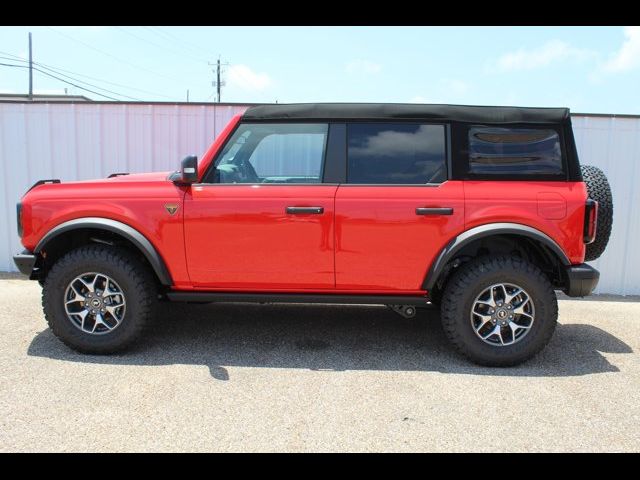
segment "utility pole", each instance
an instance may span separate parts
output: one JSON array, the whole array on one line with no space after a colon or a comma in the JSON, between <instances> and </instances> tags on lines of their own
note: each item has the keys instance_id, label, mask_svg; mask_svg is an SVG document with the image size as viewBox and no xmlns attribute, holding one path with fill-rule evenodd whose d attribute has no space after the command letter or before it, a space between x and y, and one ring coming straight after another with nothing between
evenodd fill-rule
<instances>
[{"instance_id":1,"label":"utility pole","mask_svg":"<svg viewBox=\"0 0 640 480\"><path fill-rule=\"evenodd\" d=\"M221 97L221 93L220 70L220 58L218 58L217 63L217 79L216 83L217 87L217 102L220 103Z\"/></svg>"},{"instance_id":2,"label":"utility pole","mask_svg":"<svg viewBox=\"0 0 640 480\"><path fill-rule=\"evenodd\" d=\"M187 89L186 98L186 102L189 103L189 89Z\"/></svg>"},{"instance_id":3,"label":"utility pole","mask_svg":"<svg viewBox=\"0 0 640 480\"><path fill-rule=\"evenodd\" d=\"M28 35L29 41L29 99L33 101L33 73L32 50L32 35L30 31Z\"/></svg>"},{"instance_id":4,"label":"utility pole","mask_svg":"<svg viewBox=\"0 0 640 480\"><path fill-rule=\"evenodd\" d=\"M220 103L221 99L221 87L225 86L226 82L221 79L222 71L222 66L228 65L228 63L221 63L220 56L216 63L216 71L215 69L216 76L216 80L212 82L212 85L216 87L217 97L217 103ZM215 65L213 64L209 62L209 65Z\"/></svg>"}]
</instances>

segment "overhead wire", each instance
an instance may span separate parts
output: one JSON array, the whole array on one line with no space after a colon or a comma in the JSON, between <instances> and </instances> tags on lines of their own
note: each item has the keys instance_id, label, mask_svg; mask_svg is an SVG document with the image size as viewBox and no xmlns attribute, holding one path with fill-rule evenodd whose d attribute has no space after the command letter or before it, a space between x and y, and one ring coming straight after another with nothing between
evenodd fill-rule
<instances>
[{"instance_id":1,"label":"overhead wire","mask_svg":"<svg viewBox=\"0 0 640 480\"><path fill-rule=\"evenodd\" d=\"M161 77L180 83L184 81L183 80L157 72L135 64L129 62L114 55L104 51L66 34L59 31L51 27L45 27L64 37L72 41L80 44L88 48L132 67L152 74Z\"/></svg>"},{"instance_id":2,"label":"overhead wire","mask_svg":"<svg viewBox=\"0 0 640 480\"><path fill-rule=\"evenodd\" d=\"M144 93L173 100L175 98L166 95L118 83L109 81L77 72L72 71L52 65L34 61L33 64L41 67L58 74L63 75L74 80L91 85L91 84L64 74L62 72L69 73L78 76L91 79L99 82L124 88L129 90L133 90ZM28 60L18 56L5 52L0 51L0 54L11 55L11 57L7 57L0 55L0 57L8 60L24 62L28 63ZM117 93L122 96L127 97L127 95ZM97 88L103 89L104 88L94 85ZM105 91L109 91L108 89L104 89Z\"/></svg>"},{"instance_id":3,"label":"overhead wire","mask_svg":"<svg viewBox=\"0 0 640 480\"><path fill-rule=\"evenodd\" d=\"M208 60L202 59L194 56L190 54L182 53L176 51L167 47L158 44L150 40L144 38L128 30L121 27L114 27L124 33L156 47L173 54L181 58L188 57L194 60L199 63L203 63L207 64Z\"/></svg>"},{"instance_id":4,"label":"overhead wire","mask_svg":"<svg viewBox=\"0 0 640 480\"><path fill-rule=\"evenodd\" d=\"M34 71L36 71L40 73L56 79L62 82L73 86L82 90L87 91L108 99L116 101L121 101L120 99L108 96L94 90L89 89L76 84L58 77L36 67L32 67ZM29 66L25 65L7 64L5 63L0 63L0 66L13 67L29 69Z\"/></svg>"}]
</instances>

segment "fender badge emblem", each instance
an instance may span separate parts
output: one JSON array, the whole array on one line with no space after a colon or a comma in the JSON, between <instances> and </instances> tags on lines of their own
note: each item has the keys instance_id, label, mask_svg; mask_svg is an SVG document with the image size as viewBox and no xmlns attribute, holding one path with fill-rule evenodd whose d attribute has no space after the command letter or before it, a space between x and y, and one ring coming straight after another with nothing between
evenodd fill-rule
<instances>
[{"instance_id":1,"label":"fender badge emblem","mask_svg":"<svg viewBox=\"0 0 640 480\"><path fill-rule=\"evenodd\" d=\"M165 208L170 215L174 215L178 209L179 205L177 204L165 204Z\"/></svg>"}]
</instances>

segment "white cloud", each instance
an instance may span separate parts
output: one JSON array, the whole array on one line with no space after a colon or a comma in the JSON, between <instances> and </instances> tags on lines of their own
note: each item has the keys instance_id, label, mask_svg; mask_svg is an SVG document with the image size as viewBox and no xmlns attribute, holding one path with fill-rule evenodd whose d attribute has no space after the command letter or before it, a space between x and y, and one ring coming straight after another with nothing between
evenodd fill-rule
<instances>
[{"instance_id":1,"label":"white cloud","mask_svg":"<svg viewBox=\"0 0 640 480\"><path fill-rule=\"evenodd\" d=\"M382 65L366 60L361 59L357 59L350 62L345 65L346 72L352 74L356 73L371 74L376 74L382 71Z\"/></svg>"},{"instance_id":2,"label":"white cloud","mask_svg":"<svg viewBox=\"0 0 640 480\"><path fill-rule=\"evenodd\" d=\"M266 89L272 85L272 80L269 75L263 72L256 72L246 65L239 64L228 67L226 75L229 85L236 86L244 90L253 91L261 91Z\"/></svg>"},{"instance_id":3,"label":"white cloud","mask_svg":"<svg viewBox=\"0 0 640 480\"><path fill-rule=\"evenodd\" d=\"M558 40L552 40L539 47L528 49L521 48L519 50L507 53L498 58L497 62L490 69L496 69L500 71L531 70L546 67L557 62L571 60L583 60L593 56L594 52L586 49L582 49L574 47L565 42Z\"/></svg>"},{"instance_id":4,"label":"white cloud","mask_svg":"<svg viewBox=\"0 0 640 480\"><path fill-rule=\"evenodd\" d=\"M425 97L420 95L416 95L409 100L409 103L428 103L426 98Z\"/></svg>"},{"instance_id":5,"label":"white cloud","mask_svg":"<svg viewBox=\"0 0 640 480\"><path fill-rule=\"evenodd\" d=\"M640 26L629 26L624 28L624 32L625 40L621 47L603 66L604 71L609 72L620 72L627 71L640 66Z\"/></svg>"}]
</instances>

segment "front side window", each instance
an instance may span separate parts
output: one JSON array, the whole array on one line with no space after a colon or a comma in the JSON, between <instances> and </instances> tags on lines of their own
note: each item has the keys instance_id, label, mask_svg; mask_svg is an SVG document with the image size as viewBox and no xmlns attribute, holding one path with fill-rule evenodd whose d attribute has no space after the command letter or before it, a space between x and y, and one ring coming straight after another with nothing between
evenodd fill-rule
<instances>
[{"instance_id":1,"label":"front side window","mask_svg":"<svg viewBox=\"0 0 640 480\"><path fill-rule=\"evenodd\" d=\"M321 183L328 127L328 124L289 124L285 123L269 124L258 123L254 124L241 124L227 143L204 183Z\"/></svg>"},{"instance_id":2,"label":"front side window","mask_svg":"<svg viewBox=\"0 0 640 480\"><path fill-rule=\"evenodd\" d=\"M490 175L563 175L562 158L559 135L555 130L549 129L478 127L471 127L468 134L469 146L469 165L468 170L469 174Z\"/></svg>"},{"instance_id":3,"label":"front side window","mask_svg":"<svg viewBox=\"0 0 640 480\"><path fill-rule=\"evenodd\" d=\"M347 182L354 184L417 184L440 183L447 179L445 139L445 130L443 125L400 123L363 123L348 125L348 159Z\"/></svg>"}]
</instances>

